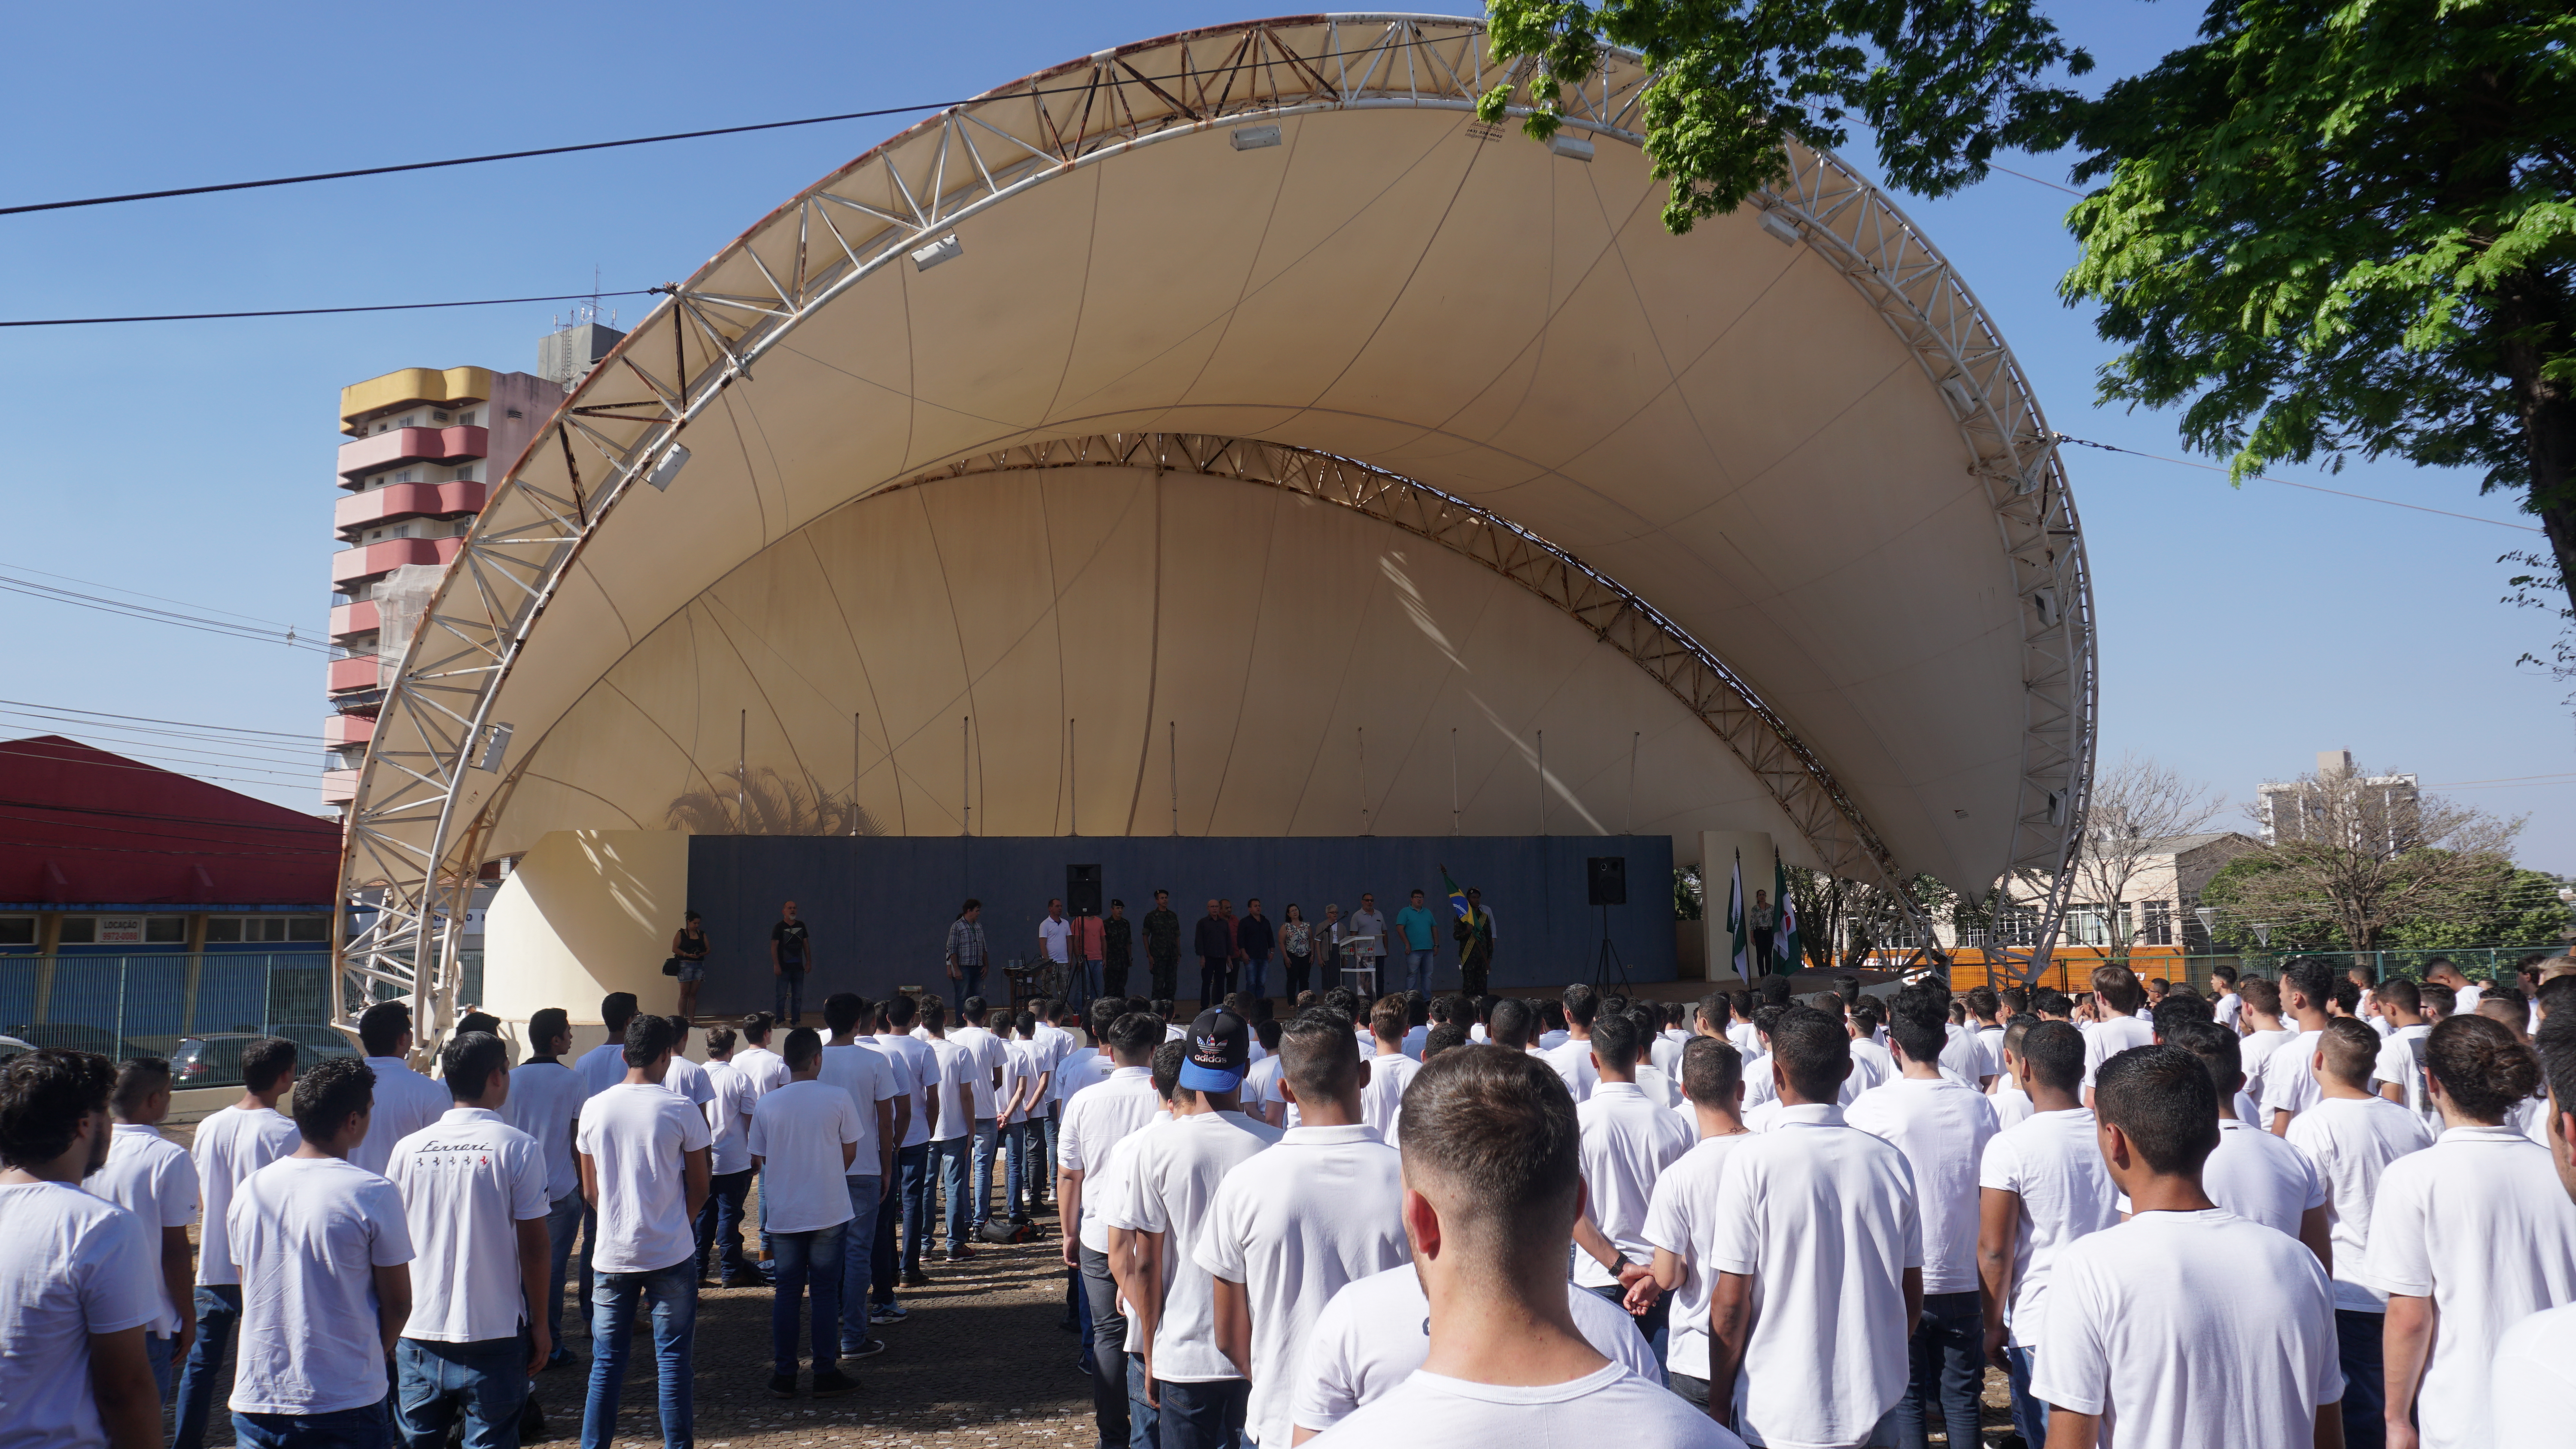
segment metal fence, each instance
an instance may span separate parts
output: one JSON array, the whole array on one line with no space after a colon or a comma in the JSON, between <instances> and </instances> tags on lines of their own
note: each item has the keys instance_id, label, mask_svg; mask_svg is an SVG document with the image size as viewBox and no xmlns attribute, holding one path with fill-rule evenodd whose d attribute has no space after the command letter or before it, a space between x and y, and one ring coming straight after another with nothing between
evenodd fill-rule
<instances>
[{"instance_id":1,"label":"metal fence","mask_svg":"<svg viewBox=\"0 0 2576 1449\"><path fill-rule=\"evenodd\" d=\"M22 956L0 957L0 1033L41 1046L65 1046L97 1051L117 1059L140 1054L169 1056L183 1037L216 1033L270 1033L279 1026L329 1027L329 953L309 952Z\"/></svg>"},{"instance_id":2,"label":"metal fence","mask_svg":"<svg viewBox=\"0 0 2576 1449\"><path fill-rule=\"evenodd\" d=\"M2172 982L2185 982L2207 994L2217 965L2232 965L2241 976L2278 977L2284 963L2300 956L2328 960L2338 971L2356 964L2368 969L2374 982L2401 977L2421 981L2432 961L2448 960L2473 982L2513 983L2515 963L2535 954L2557 954L2526 946L2495 946L2432 950L2185 952L2168 947L2139 947L2128 952L2125 963L2142 979L2160 977ZM2088 990L2092 970L2115 956L2104 948L2061 948L2053 956L2036 984L2073 993ZM1952 986L1963 989L1989 980L1982 950L1970 946L1953 952ZM1992 985L2017 984L2011 964L1999 962L1994 968Z\"/></svg>"}]
</instances>

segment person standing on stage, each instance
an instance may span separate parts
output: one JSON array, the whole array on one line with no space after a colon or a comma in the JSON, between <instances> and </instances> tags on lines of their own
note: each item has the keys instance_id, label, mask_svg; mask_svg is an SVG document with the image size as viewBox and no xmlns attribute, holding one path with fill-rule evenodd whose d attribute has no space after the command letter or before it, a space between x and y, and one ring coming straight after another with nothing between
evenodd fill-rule
<instances>
[{"instance_id":1,"label":"person standing on stage","mask_svg":"<svg viewBox=\"0 0 2576 1449\"><path fill-rule=\"evenodd\" d=\"M1228 989L1234 938L1231 926L1224 916L1218 899L1207 901L1207 914L1195 926L1194 951L1201 961L1201 1002L1210 1005L1220 1001Z\"/></svg>"},{"instance_id":2,"label":"person standing on stage","mask_svg":"<svg viewBox=\"0 0 2576 1449\"><path fill-rule=\"evenodd\" d=\"M1304 920L1300 907L1294 902L1287 904L1279 930L1279 942L1284 974L1283 993L1292 1003L1299 994L1309 989L1314 948L1314 927Z\"/></svg>"},{"instance_id":3,"label":"person standing on stage","mask_svg":"<svg viewBox=\"0 0 2576 1449\"><path fill-rule=\"evenodd\" d=\"M1101 922L1103 975L1102 994L1111 997L1125 996L1131 968L1134 925L1125 915L1123 901L1113 897L1109 903L1109 915Z\"/></svg>"},{"instance_id":4,"label":"person standing on stage","mask_svg":"<svg viewBox=\"0 0 2576 1449\"><path fill-rule=\"evenodd\" d=\"M690 909L684 913L684 924L673 936L670 955L677 964L674 973L678 983L678 998L675 1014L684 1018L694 1019L696 1001L710 947L700 913Z\"/></svg>"},{"instance_id":5,"label":"person standing on stage","mask_svg":"<svg viewBox=\"0 0 2576 1449\"><path fill-rule=\"evenodd\" d=\"M809 924L800 918L796 902L790 900L783 902L780 920L773 925L771 951L775 981L775 1018L792 1028L801 1023L802 988L812 965L812 945Z\"/></svg>"},{"instance_id":6,"label":"person standing on stage","mask_svg":"<svg viewBox=\"0 0 2576 1449\"><path fill-rule=\"evenodd\" d=\"M1387 989L1387 984L1378 970L1386 953L1388 941L1388 921L1376 908L1374 893L1363 893L1360 909L1349 918L1348 927L1342 939L1358 936L1369 938L1348 962L1350 968L1370 970L1378 983L1377 990Z\"/></svg>"},{"instance_id":7,"label":"person standing on stage","mask_svg":"<svg viewBox=\"0 0 2576 1449\"><path fill-rule=\"evenodd\" d=\"M1492 911L1483 906L1480 889L1471 886L1466 891L1467 915L1453 923L1453 937L1459 945L1463 995L1471 1001L1487 994L1495 940L1495 926Z\"/></svg>"},{"instance_id":8,"label":"person standing on stage","mask_svg":"<svg viewBox=\"0 0 2576 1449\"><path fill-rule=\"evenodd\" d=\"M1169 891L1158 888L1154 893L1154 908L1144 916L1141 923L1148 961L1150 993L1153 999L1163 999L1175 994L1181 927L1178 915L1169 908Z\"/></svg>"},{"instance_id":9,"label":"person standing on stage","mask_svg":"<svg viewBox=\"0 0 2576 1449\"><path fill-rule=\"evenodd\" d=\"M1769 962L1776 930L1777 912L1766 891L1756 890L1747 921L1752 945L1751 967L1757 976L1769 974Z\"/></svg>"},{"instance_id":10,"label":"person standing on stage","mask_svg":"<svg viewBox=\"0 0 2576 1449\"><path fill-rule=\"evenodd\" d=\"M1046 915L1037 925L1038 948L1035 959L1050 965L1054 979L1069 981L1072 975L1070 950L1072 926L1065 916L1062 899L1049 898ZM980 989L967 994L980 996Z\"/></svg>"},{"instance_id":11,"label":"person standing on stage","mask_svg":"<svg viewBox=\"0 0 2576 1449\"><path fill-rule=\"evenodd\" d=\"M1260 898L1247 898L1246 914L1238 924L1236 932L1238 953L1244 964L1244 993L1250 997L1266 997L1268 965L1278 940L1272 922L1262 915Z\"/></svg>"},{"instance_id":12,"label":"person standing on stage","mask_svg":"<svg viewBox=\"0 0 2576 1449\"><path fill-rule=\"evenodd\" d=\"M1405 989L1428 995L1436 947L1436 920L1425 905L1425 892L1416 888L1410 894L1408 905L1399 910L1395 918L1396 929L1403 935L1406 954L1406 974Z\"/></svg>"},{"instance_id":13,"label":"person standing on stage","mask_svg":"<svg viewBox=\"0 0 2576 1449\"><path fill-rule=\"evenodd\" d=\"M1087 910L1077 914L1071 922L1070 952L1074 969L1071 974L1069 997L1079 1003L1099 995L1102 963L1105 956L1105 925L1096 913Z\"/></svg>"},{"instance_id":14,"label":"person standing on stage","mask_svg":"<svg viewBox=\"0 0 2576 1449\"><path fill-rule=\"evenodd\" d=\"M966 996L980 993L990 957L986 934L980 922L982 905L979 899L968 898L949 929L945 950L944 969L951 986L951 1004L961 1007Z\"/></svg>"}]
</instances>

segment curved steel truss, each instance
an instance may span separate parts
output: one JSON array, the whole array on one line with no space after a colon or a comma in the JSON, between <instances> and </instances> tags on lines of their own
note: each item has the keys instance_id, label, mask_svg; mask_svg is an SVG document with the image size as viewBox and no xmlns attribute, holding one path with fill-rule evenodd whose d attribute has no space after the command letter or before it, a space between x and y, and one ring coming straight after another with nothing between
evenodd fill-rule
<instances>
[{"instance_id":1,"label":"curved steel truss","mask_svg":"<svg viewBox=\"0 0 2576 1449\"><path fill-rule=\"evenodd\" d=\"M1528 62L1493 63L1478 20L1384 14L1307 16L1195 31L1107 51L1021 80L920 122L798 196L681 285L589 376L492 496L421 624L386 700L348 821L341 885L365 923L341 933L334 1007L345 1023L372 998L411 995L424 1042L437 1040L451 1016L466 893L515 768L531 751L493 707L546 606L627 490L685 462L684 428L812 314L906 254L936 265L952 225L1029 189L1138 148L1227 126L1243 145L1264 144L1252 122L1318 112L1394 108L1471 112L1484 90L1528 75ZM2029 709L2011 867L2052 881L2038 951L2044 959L2063 902L2064 865L2089 781L2094 709L2092 602L2072 502L2030 387L1962 280L1890 202L1832 156L1793 149L1793 175L1763 202L1836 266L1906 340L1951 405L1975 470L1986 482L2022 615ZM1605 50L1600 68L1565 104L1566 131L1639 146L1645 70L1634 53ZM1853 850L1878 873L1897 869L1849 817ZM1809 776L1784 739L1765 779Z\"/></svg>"}]
</instances>

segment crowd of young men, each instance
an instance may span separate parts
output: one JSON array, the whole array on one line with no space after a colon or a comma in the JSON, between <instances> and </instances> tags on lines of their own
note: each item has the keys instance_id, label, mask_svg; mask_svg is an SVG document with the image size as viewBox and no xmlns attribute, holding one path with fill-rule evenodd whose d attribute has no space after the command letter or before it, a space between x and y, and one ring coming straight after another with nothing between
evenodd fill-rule
<instances>
[{"instance_id":1,"label":"crowd of young men","mask_svg":"<svg viewBox=\"0 0 2576 1449\"><path fill-rule=\"evenodd\" d=\"M1237 997L1178 1027L1168 1003L1114 998L1014 1014L840 995L771 1051L766 1018L709 1032L704 1067L675 1055L687 1026L609 999L614 1040L570 1066L564 1013L538 1013L526 1064L483 1029L447 1041L435 1081L405 1067L409 1023L388 1005L360 1025L371 1059L326 1059L299 1075L288 1043L254 1044L240 1101L200 1123L193 1155L164 1141L168 1068L49 1050L0 1066L0 1446L156 1443L161 1400L176 1396L177 1449L198 1449L227 1342L236 1441L275 1448L514 1443L532 1379L566 1358L556 1327L577 1231L591 1332L584 1449L606 1449L638 1314L648 1310L666 1446L692 1443L692 1330L701 1281L771 1280L775 1394L847 1392L935 1238L955 1261L1039 1211L1051 1162L1072 1321L1083 1325L1103 1449L1625 1439L1652 1445L1976 1445L1986 1367L2006 1371L2014 1430L2028 1447L2212 1445L2522 1446L2569 1443L2576 1387L2576 958L2461 1004L2442 982L2363 984L2298 960L2277 981L2220 979L2215 999L2105 965L2084 996L1914 984L1876 998L1711 996L1687 1010L1570 987L1553 1001L1302 996L1284 1021ZM741 1247L751 1174L760 1180L760 1262Z\"/></svg>"}]
</instances>

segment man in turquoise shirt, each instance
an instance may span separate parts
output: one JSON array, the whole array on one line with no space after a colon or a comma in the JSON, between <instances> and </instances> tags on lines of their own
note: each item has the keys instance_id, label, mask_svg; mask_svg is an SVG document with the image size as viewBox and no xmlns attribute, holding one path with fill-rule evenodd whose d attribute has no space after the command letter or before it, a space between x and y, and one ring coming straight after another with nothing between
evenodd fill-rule
<instances>
[{"instance_id":1,"label":"man in turquoise shirt","mask_svg":"<svg viewBox=\"0 0 2576 1449\"><path fill-rule=\"evenodd\" d=\"M1425 892L1417 888L1411 892L1409 905L1396 914L1395 923L1407 946L1407 988L1428 995L1436 940L1436 922L1432 913L1425 907Z\"/></svg>"}]
</instances>

